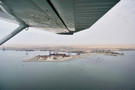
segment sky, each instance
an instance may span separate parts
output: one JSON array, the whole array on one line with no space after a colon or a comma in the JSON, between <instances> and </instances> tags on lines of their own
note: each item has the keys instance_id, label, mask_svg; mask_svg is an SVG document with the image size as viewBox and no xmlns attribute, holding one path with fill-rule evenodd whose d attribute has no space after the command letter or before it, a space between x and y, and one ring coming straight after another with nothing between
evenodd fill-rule
<instances>
[{"instance_id":1,"label":"sky","mask_svg":"<svg viewBox=\"0 0 135 90\"><path fill-rule=\"evenodd\" d=\"M60 35L49 32L35 28L29 28L29 30L24 30L5 43L4 45L13 44L35 44L33 45L42 44L56 44L60 45L65 44L81 44L86 45L86 44L90 45L106 44L135 44L135 0L122 0L115 6L97 22L92 26L88 29L84 30L74 34L75 35ZM0 39L10 32L16 28L17 28L18 25L4 20L0 19Z\"/></svg>"}]
</instances>

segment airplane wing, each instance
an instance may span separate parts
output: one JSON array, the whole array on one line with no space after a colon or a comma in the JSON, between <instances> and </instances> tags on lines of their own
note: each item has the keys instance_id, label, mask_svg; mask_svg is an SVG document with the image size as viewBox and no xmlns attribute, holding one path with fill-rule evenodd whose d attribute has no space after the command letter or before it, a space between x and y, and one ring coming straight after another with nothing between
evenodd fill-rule
<instances>
[{"instance_id":1,"label":"airplane wing","mask_svg":"<svg viewBox=\"0 0 135 90\"><path fill-rule=\"evenodd\" d=\"M76 32L89 28L91 26L99 19L108 11L121 0L0 0L0 18L11 21L12 22L18 23L20 26L15 30L9 34L3 39L0 42L0 44L2 44L18 33L24 29L28 27L35 27L40 28L47 31L53 32L59 34L71 35Z\"/></svg>"}]
</instances>

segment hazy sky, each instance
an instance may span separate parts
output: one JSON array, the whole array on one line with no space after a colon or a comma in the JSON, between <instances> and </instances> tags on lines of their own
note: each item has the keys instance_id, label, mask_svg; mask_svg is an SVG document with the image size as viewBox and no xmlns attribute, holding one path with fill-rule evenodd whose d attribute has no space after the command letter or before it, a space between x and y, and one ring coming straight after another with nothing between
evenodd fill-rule
<instances>
[{"instance_id":1,"label":"hazy sky","mask_svg":"<svg viewBox=\"0 0 135 90\"><path fill-rule=\"evenodd\" d=\"M135 0L122 0L105 15L96 23L93 26L86 30L76 33L73 35L60 35L52 33L37 29L33 28L29 28L28 32L24 30L11 39L7 42L6 41L5 45L8 44L135 44ZM0 20L0 39L5 35L7 34L17 27L18 25L6 21Z\"/></svg>"}]
</instances>

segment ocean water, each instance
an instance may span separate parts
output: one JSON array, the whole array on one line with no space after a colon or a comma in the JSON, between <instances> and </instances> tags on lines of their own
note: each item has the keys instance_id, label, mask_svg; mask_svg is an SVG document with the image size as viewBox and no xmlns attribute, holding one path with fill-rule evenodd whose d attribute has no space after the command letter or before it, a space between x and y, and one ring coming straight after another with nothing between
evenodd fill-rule
<instances>
[{"instance_id":1,"label":"ocean water","mask_svg":"<svg viewBox=\"0 0 135 90\"><path fill-rule=\"evenodd\" d=\"M78 59L61 62L23 62L23 60L30 58L36 55L43 54L48 54L48 52L42 51L36 51L28 52L27 56L25 51L0 51L0 90L135 90L135 51L121 51L126 55L124 56L108 56L96 54L86 57Z\"/></svg>"}]
</instances>

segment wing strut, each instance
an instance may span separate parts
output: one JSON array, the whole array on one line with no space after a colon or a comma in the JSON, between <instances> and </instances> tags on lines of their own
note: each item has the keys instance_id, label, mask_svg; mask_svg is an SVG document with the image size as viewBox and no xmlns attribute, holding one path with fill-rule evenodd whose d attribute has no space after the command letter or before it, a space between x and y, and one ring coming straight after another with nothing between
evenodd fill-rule
<instances>
[{"instance_id":1,"label":"wing strut","mask_svg":"<svg viewBox=\"0 0 135 90\"><path fill-rule=\"evenodd\" d=\"M3 12L7 14L13 18L19 23L19 27L10 33L2 39L0 41L0 45L1 45L14 36L24 29L30 26L27 25L27 24L15 15L12 10L4 1L0 1L0 7Z\"/></svg>"}]
</instances>

